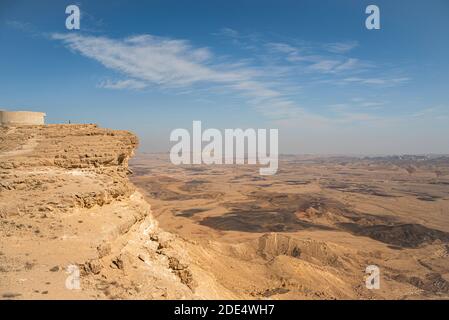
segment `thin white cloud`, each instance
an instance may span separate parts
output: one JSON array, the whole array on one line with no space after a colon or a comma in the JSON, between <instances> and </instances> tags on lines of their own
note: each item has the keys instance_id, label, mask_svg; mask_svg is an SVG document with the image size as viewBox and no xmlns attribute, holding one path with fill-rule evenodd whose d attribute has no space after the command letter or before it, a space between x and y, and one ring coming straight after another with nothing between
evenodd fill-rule
<instances>
[{"instance_id":1,"label":"thin white cloud","mask_svg":"<svg viewBox=\"0 0 449 320\"><path fill-rule=\"evenodd\" d=\"M99 83L98 87L102 88L111 89L116 89L120 90L125 89L134 89L138 90L139 89L143 89L147 87L147 85L143 82L131 79L126 79L128 80L121 80L113 82L114 81L108 80Z\"/></svg>"},{"instance_id":2,"label":"thin white cloud","mask_svg":"<svg viewBox=\"0 0 449 320\"><path fill-rule=\"evenodd\" d=\"M426 117L438 119L446 119L449 115L449 109L447 106L441 105L436 106L423 108L411 114L410 113L410 117L415 118L421 118Z\"/></svg>"},{"instance_id":3,"label":"thin white cloud","mask_svg":"<svg viewBox=\"0 0 449 320\"><path fill-rule=\"evenodd\" d=\"M325 49L331 52L341 54L346 53L352 50L358 46L358 42L356 41L348 41L344 42L339 42L331 43L324 45Z\"/></svg>"},{"instance_id":4,"label":"thin white cloud","mask_svg":"<svg viewBox=\"0 0 449 320\"><path fill-rule=\"evenodd\" d=\"M355 70L359 71L359 72L369 65L365 63L361 63L358 59L354 58L342 59L322 59L317 62L309 66L309 69L315 71L325 73L334 73L334 74L347 72Z\"/></svg>"},{"instance_id":5,"label":"thin white cloud","mask_svg":"<svg viewBox=\"0 0 449 320\"><path fill-rule=\"evenodd\" d=\"M342 71L354 69L360 67L361 67L359 60L354 58L349 58L344 62L338 65L334 70L335 71Z\"/></svg>"},{"instance_id":6,"label":"thin white cloud","mask_svg":"<svg viewBox=\"0 0 449 320\"><path fill-rule=\"evenodd\" d=\"M283 55L287 61L294 63L297 62L303 62L316 63L323 59L318 56L313 55L309 53L306 53L307 50L292 45L288 43L278 42L268 42L263 45L268 51L276 55Z\"/></svg>"},{"instance_id":7,"label":"thin white cloud","mask_svg":"<svg viewBox=\"0 0 449 320\"><path fill-rule=\"evenodd\" d=\"M353 48L358 45L357 42L339 43L335 43L320 45L313 45L309 44L302 47L294 46L288 43L278 42L269 42L264 45L270 51L279 55L284 55L286 60L292 63L304 63L310 71L325 73L340 73L355 70L361 71L369 67L369 63L362 63L359 59L341 56L343 55L340 54L348 52ZM321 47L327 48L325 50L335 54L318 54Z\"/></svg>"},{"instance_id":8,"label":"thin white cloud","mask_svg":"<svg viewBox=\"0 0 449 320\"><path fill-rule=\"evenodd\" d=\"M373 108L375 108L385 105L385 102L373 101L365 101L367 102L363 102L359 105L362 107Z\"/></svg>"},{"instance_id":9,"label":"thin white cloud","mask_svg":"<svg viewBox=\"0 0 449 320\"><path fill-rule=\"evenodd\" d=\"M27 32L32 32L36 31L35 27L31 24L30 23L16 20L7 20L5 23L7 26L20 31Z\"/></svg>"},{"instance_id":10,"label":"thin white cloud","mask_svg":"<svg viewBox=\"0 0 449 320\"><path fill-rule=\"evenodd\" d=\"M349 77L344 79L343 78L343 82L350 83L355 83L373 85L381 85L390 86L404 83L410 81L410 78L406 77L392 78L372 78L368 77L364 78L358 77Z\"/></svg>"},{"instance_id":11,"label":"thin white cloud","mask_svg":"<svg viewBox=\"0 0 449 320\"><path fill-rule=\"evenodd\" d=\"M239 32L233 29L225 27L225 28L220 29L218 32L212 34L214 34L214 35L227 37L234 38L239 38Z\"/></svg>"},{"instance_id":12,"label":"thin white cloud","mask_svg":"<svg viewBox=\"0 0 449 320\"><path fill-rule=\"evenodd\" d=\"M266 47L271 50L278 52L290 54L291 53L298 53L298 49L289 44L286 43L270 42L266 44Z\"/></svg>"},{"instance_id":13,"label":"thin white cloud","mask_svg":"<svg viewBox=\"0 0 449 320\"><path fill-rule=\"evenodd\" d=\"M340 62L336 60L322 60L322 61L315 63L310 66L311 71L312 70L324 72L330 72L334 70L339 64L340 66Z\"/></svg>"}]
</instances>

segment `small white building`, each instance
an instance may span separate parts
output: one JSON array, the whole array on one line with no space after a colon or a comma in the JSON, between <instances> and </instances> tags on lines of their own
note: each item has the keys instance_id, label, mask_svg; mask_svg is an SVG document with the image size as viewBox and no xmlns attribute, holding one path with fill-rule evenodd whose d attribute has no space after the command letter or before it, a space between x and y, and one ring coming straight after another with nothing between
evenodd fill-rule
<instances>
[{"instance_id":1,"label":"small white building","mask_svg":"<svg viewBox=\"0 0 449 320\"><path fill-rule=\"evenodd\" d=\"M0 110L0 125L6 126L23 125L44 125L45 123L44 117L45 119L46 114L41 112L21 111L12 111Z\"/></svg>"}]
</instances>

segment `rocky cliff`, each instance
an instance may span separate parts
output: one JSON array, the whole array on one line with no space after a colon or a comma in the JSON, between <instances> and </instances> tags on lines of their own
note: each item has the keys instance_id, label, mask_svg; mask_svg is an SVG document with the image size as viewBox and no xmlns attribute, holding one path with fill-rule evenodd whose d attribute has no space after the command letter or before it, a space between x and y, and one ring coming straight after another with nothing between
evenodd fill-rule
<instances>
[{"instance_id":1,"label":"rocky cliff","mask_svg":"<svg viewBox=\"0 0 449 320\"><path fill-rule=\"evenodd\" d=\"M0 127L0 298L136 298L155 299L217 297L214 292L205 294L193 277L186 248L187 242L159 229L152 216L150 206L127 178L129 172L128 161L139 141L131 132L102 129L95 125L49 125L44 126ZM206 287L213 282L205 276L202 283ZM80 288L75 284L79 270Z\"/></svg>"}]
</instances>

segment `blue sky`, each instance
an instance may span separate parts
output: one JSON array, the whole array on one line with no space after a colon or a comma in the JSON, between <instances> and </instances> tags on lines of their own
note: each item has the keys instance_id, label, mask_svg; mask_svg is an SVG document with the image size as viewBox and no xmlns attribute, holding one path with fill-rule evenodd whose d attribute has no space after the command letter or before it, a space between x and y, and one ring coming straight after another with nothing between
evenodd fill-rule
<instances>
[{"instance_id":1,"label":"blue sky","mask_svg":"<svg viewBox=\"0 0 449 320\"><path fill-rule=\"evenodd\" d=\"M140 137L142 151L169 151L169 133L176 128L191 128L192 120L202 120L203 127L226 128L278 128L281 153L364 154L449 153L449 1L443 1L145 1L17 1L1 0L0 8L0 109L46 111L48 123L77 122L98 123L102 126L135 131ZM81 29L70 31L65 28L65 6L76 3L81 9ZM380 7L381 30L365 29L365 9L370 3Z\"/></svg>"}]
</instances>

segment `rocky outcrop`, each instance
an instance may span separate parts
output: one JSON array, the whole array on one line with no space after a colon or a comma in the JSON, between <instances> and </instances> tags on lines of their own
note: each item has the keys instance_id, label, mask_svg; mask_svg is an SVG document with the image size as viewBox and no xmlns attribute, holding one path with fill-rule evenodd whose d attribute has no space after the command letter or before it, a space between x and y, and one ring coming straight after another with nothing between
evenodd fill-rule
<instances>
[{"instance_id":1,"label":"rocky outcrop","mask_svg":"<svg viewBox=\"0 0 449 320\"><path fill-rule=\"evenodd\" d=\"M126 177L129 173L128 162L138 144L138 138L130 132L102 129L95 125L50 125L36 126L0 127L0 267L0 290L7 290L6 294L13 292L15 297L32 298L173 298L194 298L196 284L189 266L188 257L183 252L184 240L160 230L152 216L150 206ZM69 288L65 285L68 276L65 272L70 264L79 268L81 283L80 290Z\"/></svg>"},{"instance_id":2,"label":"rocky outcrop","mask_svg":"<svg viewBox=\"0 0 449 320\"><path fill-rule=\"evenodd\" d=\"M46 213L56 211L66 211L81 207L90 208L96 205L102 206L122 197L127 197L135 191L126 178L128 171L127 161L132 154L138 143L137 136L125 131L115 131L99 128L95 125L50 125L42 126L0 127L0 187L1 197L8 201L3 201L0 207L0 215L29 214Z\"/></svg>"},{"instance_id":3,"label":"rocky outcrop","mask_svg":"<svg viewBox=\"0 0 449 320\"><path fill-rule=\"evenodd\" d=\"M0 167L5 169L19 167L54 166L67 169L101 167L114 167L120 171L127 170L127 161L132 154L138 143L137 137L130 132L100 128L96 125L49 125L45 126L34 126L0 127L0 152L2 152L2 160Z\"/></svg>"}]
</instances>

